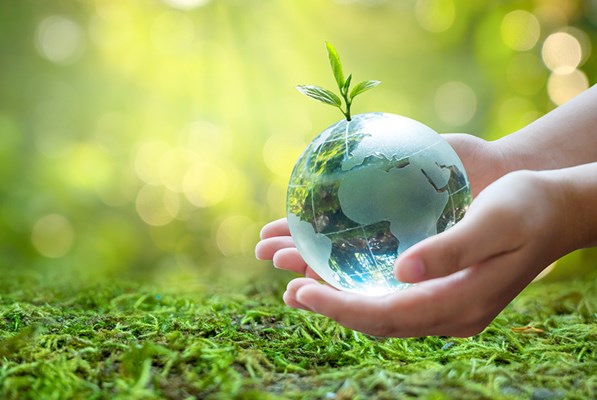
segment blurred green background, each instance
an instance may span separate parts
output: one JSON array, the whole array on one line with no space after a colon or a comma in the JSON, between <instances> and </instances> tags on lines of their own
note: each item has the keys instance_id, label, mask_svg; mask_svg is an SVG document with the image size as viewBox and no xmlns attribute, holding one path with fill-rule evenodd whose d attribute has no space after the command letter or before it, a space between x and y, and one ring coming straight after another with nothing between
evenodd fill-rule
<instances>
[{"instance_id":1,"label":"blurred green background","mask_svg":"<svg viewBox=\"0 0 597 400\"><path fill-rule=\"evenodd\" d=\"M3 0L0 4L0 272L32 272L53 279L70 276L83 281L118 278L151 279L166 283L240 283L281 274L254 260L253 251L262 223L285 215L285 189L293 164L309 141L342 116L337 110L311 101L294 90L295 84L317 84L333 88L334 83L325 52L324 39L336 45L347 72L352 72L355 80L379 79L383 85L357 100L353 112L384 111L413 117L441 132L469 132L491 140L520 128L596 82L597 60L591 49L597 35L597 1L551 0L485 1L463 0L42 0ZM571 263L582 264L582 256Z\"/></svg>"}]
</instances>

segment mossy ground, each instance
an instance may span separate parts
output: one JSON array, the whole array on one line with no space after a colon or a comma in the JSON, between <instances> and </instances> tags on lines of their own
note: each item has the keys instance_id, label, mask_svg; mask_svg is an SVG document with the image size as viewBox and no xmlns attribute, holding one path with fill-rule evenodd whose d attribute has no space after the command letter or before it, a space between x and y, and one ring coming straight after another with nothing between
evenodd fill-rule
<instances>
[{"instance_id":1,"label":"mossy ground","mask_svg":"<svg viewBox=\"0 0 597 400\"><path fill-rule=\"evenodd\" d=\"M534 284L521 295L481 334L471 338L430 337L415 339L382 339L370 337L346 329L323 317L285 307L280 300L283 283L275 283L264 287L250 286L242 293L231 293L221 290L164 289L154 285L126 284L93 285L83 288L66 285L28 284L14 280L4 280L0 285L0 398L7 399L159 399L205 398L210 399L384 399L407 398L442 399L561 399L591 399L597 395L597 357L596 288L594 275L581 280Z\"/></svg>"}]
</instances>

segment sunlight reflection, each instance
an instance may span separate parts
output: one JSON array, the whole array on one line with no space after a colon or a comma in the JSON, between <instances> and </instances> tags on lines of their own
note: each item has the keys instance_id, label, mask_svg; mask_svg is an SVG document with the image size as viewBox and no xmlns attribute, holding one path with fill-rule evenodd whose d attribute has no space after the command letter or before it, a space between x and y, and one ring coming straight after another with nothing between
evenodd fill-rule
<instances>
[{"instance_id":1,"label":"sunlight reflection","mask_svg":"<svg viewBox=\"0 0 597 400\"><path fill-rule=\"evenodd\" d=\"M70 64L78 60L84 51L84 38L82 29L76 22L62 16L51 16L44 19L38 26L36 38L36 47L41 55L52 62L60 64Z\"/></svg>"},{"instance_id":2,"label":"sunlight reflection","mask_svg":"<svg viewBox=\"0 0 597 400\"><path fill-rule=\"evenodd\" d=\"M572 72L564 74L560 73L552 73L549 78L547 84L548 95L554 104L560 105L566 102L576 96L589 87L589 82L585 73L575 68Z\"/></svg>"},{"instance_id":3,"label":"sunlight reflection","mask_svg":"<svg viewBox=\"0 0 597 400\"><path fill-rule=\"evenodd\" d=\"M534 10L533 14L537 17L541 24L545 28L551 28L560 27L566 25L568 18L566 14L562 9L562 8L552 4L541 4Z\"/></svg>"},{"instance_id":4,"label":"sunlight reflection","mask_svg":"<svg viewBox=\"0 0 597 400\"><path fill-rule=\"evenodd\" d=\"M218 226L216 234L216 241L219 249L224 256L229 256L253 253L254 238L258 236L259 229L253 220L244 215L236 215L225 218Z\"/></svg>"},{"instance_id":5,"label":"sunlight reflection","mask_svg":"<svg viewBox=\"0 0 597 400\"><path fill-rule=\"evenodd\" d=\"M587 33L580 29L575 27L567 27L562 31L572 35L576 39L577 39L581 47L581 61L580 65L582 65L589 57L591 53L592 49L591 40L587 34Z\"/></svg>"},{"instance_id":6,"label":"sunlight reflection","mask_svg":"<svg viewBox=\"0 0 597 400\"><path fill-rule=\"evenodd\" d=\"M157 226L162 226L167 224L174 220L179 212L180 206L179 196L171 191L161 186L149 185L145 185L138 192L136 200L136 209L139 215L147 224Z\"/></svg>"},{"instance_id":7,"label":"sunlight reflection","mask_svg":"<svg viewBox=\"0 0 597 400\"><path fill-rule=\"evenodd\" d=\"M175 8L184 10L188 10L204 6L211 2L211 0L162 0L167 4Z\"/></svg>"},{"instance_id":8,"label":"sunlight reflection","mask_svg":"<svg viewBox=\"0 0 597 400\"><path fill-rule=\"evenodd\" d=\"M112 164L108 154L98 144L84 142L73 145L72 150L62 161L59 165L60 175L69 185L82 189L92 189L102 188L109 185L111 176Z\"/></svg>"},{"instance_id":9,"label":"sunlight reflection","mask_svg":"<svg viewBox=\"0 0 597 400\"><path fill-rule=\"evenodd\" d=\"M511 48L518 51L524 51L529 50L534 47L538 40L540 35L540 26L536 17L532 14L524 10L514 10L507 14L504 18L501 25L501 33L503 41Z\"/></svg>"},{"instance_id":10,"label":"sunlight reflection","mask_svg":"<svg viewBox=\"0 0 597 400\"><path fill-rule=\"evenodd\" d=\"M231 143L229 134L217 125L207 121L199 120L191 123L184 128L180 136L179 145L183 147L187 147L201 157L219 155L229 151Z\"/></svg>"},{"instance_id":11,"label":"sunlight reflection","mask_svg":"<svg viewBox=\"0 0 597 400\"><path fill-rule=\"evenodd\" d=\"M527 97L511 97L502 102L499 106L498 115L499 126L502 131L510 133L530 123L540 117L541 115L537 110L534 104Z\"/></svg>"},{"instance_id":12,"label":"sunlight reflection","mask_svg":"<svg viewBox=\"0 0 597 400\"><path fill-rule=\"evenodd\" d=\"M434 100L435 110L440 119L449 124L455 126L460 126L465 124L471 120L475 114L477 101L475 93L471 87L462 82L455 81L451 81L443 84L437 89Z\"/></svg>"},{"instance_id":13,"label":"sunlight reflection","mask_svg":"<svg viewBox=\"0 0 597 400\"><path fill-rule=\"evenodd\" d=\"M198 207L210 207L222 201L225 197L229 187L227 174L218 166L210 162L200 161L192 165L186 172L183 178L182 187L184 194L190 203Z\"/></svg>"},{"instance_id":14,"label":"sunlight reflection","mask_svg":"<svg viewBox=\"0 0 597 400\"><path fill-rule=\"evenodd\" d=\"M134 167L138 177L147 184L157 184L161 182L160 169L160 165L159 161L163 155L168 152L171 148L165 141L152 141L150 142L146 142L141 145L137 151L134 161Z\"/></svg>"},{"instance_id":15,"label":"sunlight reflection","mask_svg":"<svg viewBox=\"0 0 597 400\"><path fill-rule=\"evenodd\" d=\"M70 222L63 216L59 214L50 214L39 218L32 228L31 239L33 245L38 252L45 257L54 258L61 257L68 253L72 246L75 238L75 232Z\"/></svg>"},{"instance_id":16,"label":"sunlight reflection","mask_svg":"<svg viewBox=\"0 0 597 400\"><path fill-rule=\"evenodd\" d=\"M156 49L164 53L172 54L183 53L191 51L195 38L195 29L193 23L190 18L181 12L176 12L172 11L163 13L157 16L153 23L151 34L152 43Z\"/></svg>"},{"instance_id":17,"label":"sunlight reflection","mask_svg":"<svg viewBox=\"0 0 597 400\"><path fill-rule=\"evenodd\" d=\"M546 66L552 71L559 74L567 74L572 72L580 63L582 59L582 51L580 43L575 37L568 33L564 32L557 32L548 36L543 45L542 54L543 60Z\"/></svg>"},{"instance_id":18,"label":"sunlight reflection","mask_svg":"<svg viewBox=\"0 0 597 400\"><path fill-rule=\"evenodd\" d=\"M268 138L263 148L263 158L270 171L277 175L288 178L296 161L306 146L306 145L302 140L282 134L274 134Z\"/></svg>"},{"instance_id":19,"label":"sunlight reflection","mask_svg":"<svg viewBox=\"0 0 597 400\"><path fill-rule=\"evenodd\" d=\"M183 178L193 163L196 158L196 154L187 149L181 148L175 148L168 151L159 158L159 171L160 181L164 186L173 191L179 193L183 192Z\"/></svg>"},{"instance_id":20,"label":"sunlight reflection","mask_svg":"<svg viewBox=\"0 0 597 400\"><path fill-rule=\"evenodd\" d=\"M445 31L449 29L453 25L455 17L455 6L453 0L417 0L415 8L415 15L421 27L430 32L437 33Z\"/></svg>"},{"instance_id":21,"label":"sunlight reflection","mask_svg":"<svg viewBox=\"0 0 597 400\"><path fill-rule=\"evenodd\" d=\"M278 177L272 181L268 188L267 195L267 199L268 205L271 210L276 211L281 215L284 215L286 212L286 198L288 182L288 178Z\"/></svg>"}]
</instances>

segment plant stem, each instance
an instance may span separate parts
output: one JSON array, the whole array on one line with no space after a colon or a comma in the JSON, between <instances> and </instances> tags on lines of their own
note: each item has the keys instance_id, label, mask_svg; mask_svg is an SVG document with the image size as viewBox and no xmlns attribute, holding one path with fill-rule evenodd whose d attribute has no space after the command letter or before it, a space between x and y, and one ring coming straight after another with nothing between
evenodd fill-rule
<instances>
[{"instance_id":1,"label":"plant stem","mask_svg":"<svg viewBox=\"0 0 597 400\"><path fill-rule=\"evenodd\" d=\"M350 114L351 102L349 98L348 99L347 90L345 93L345 91L341 89L341 94L344 99L346 106L346 111L342 110L342 111L345 116L347 120L347 121L351 121L351 112Z\"/></svg>"}]
</instances>

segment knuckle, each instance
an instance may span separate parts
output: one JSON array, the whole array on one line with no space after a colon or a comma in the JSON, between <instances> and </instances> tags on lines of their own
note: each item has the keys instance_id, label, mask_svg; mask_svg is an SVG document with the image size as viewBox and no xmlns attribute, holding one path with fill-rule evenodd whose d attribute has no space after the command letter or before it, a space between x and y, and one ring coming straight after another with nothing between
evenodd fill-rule
<instances>
[{"instance_id":1,"label":"knuckle","mask_svg":"<svg viewBox=\"0 0 597 400\"><path fill-rule=\"evenodd\" d=\"M444 274L450 274L455 272L459 270L462 258L461 250L460 247L455 246L449 242L446 241L442 242L441 255L441 259L437 260L438 261L436 265L440 267L435 271L435 275Z\"/></svg>"},{"instance_id":2,"label":"knuckle","mask_svg":"<svg viewBox=\"0 0 597 400\"><path fill-rule=\"evenodd\" d=\"M462 260L461 254L459 250L453 247L447 249L446 272L451 273L457 272L461 267L461 258Z\"/></svg>"}]
</instances>

